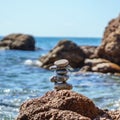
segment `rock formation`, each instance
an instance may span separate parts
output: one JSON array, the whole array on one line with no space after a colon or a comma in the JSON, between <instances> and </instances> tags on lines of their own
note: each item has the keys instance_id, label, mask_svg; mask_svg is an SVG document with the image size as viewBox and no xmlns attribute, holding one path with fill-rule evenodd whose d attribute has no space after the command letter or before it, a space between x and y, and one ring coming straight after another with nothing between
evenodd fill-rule
<instances>
[{"instance_id":1,"label":"rock formation","mask_svg":"<svg viewBox=\"0 0 120 120\"><path fill-rule=\"evenodd\" d=\"M40 98L35 98L27 101L22 104L20 108L20 112L17 118L17 120L119 120L120 118L120 111L113 111L115 112L109 111L105 111L101 110L95 106L95 104L88 98L82 95L72 91L68 90L66 90L54 91L56 90L48 92L45 95Z\"/></svg>"},{"instance_id":2,"label":"rock formation","mask_svg":"<svg viewBox=\"0 0 120 120\"><path fill-rule=\"evenodd\" d=\"M59 91L53 91L46 93L43 97L35 99L33 99L22 104L21 108L20 109L20 113L17 119L18 120L25 120L22 118L26 118L26 120L31 120L35 118L37 119L35 120L76 120L74 119L83 120L90 120L90 118L92 119L99 115L100 111L94 104L91 100L84 96L80 94L67 90L61 90Z\"/></svg>"},{"instance_id":3,"label":"rock formation","mask_svg":"<svg viewBox=\"0 0 120 120\"><path fill-rule=\"evenodd\" d=\"M76 73L78 74L82 72L88 72L89 71L94 72L109 73L120 73L120 66L116 64L111 62L108 60L100 58L96 58L92 59L86 59L84 63L84 65L80 70L80 71Z\"/></svg>"},{"instance_id":4,"label":"rock formation","mask_svg":"<svg viewBox=\"0 0 120 120\"><path fill-rule=\"evenodd\" d=\"M0 48L14 49L19 50L35 50L35 41L33 37L29 35L21 34L11 34L3 38L0 42Z\"/></svg>"},{"instance_id":5,"label":"rock formation","mask_svg":"<svg viewBox=\"0 0 120 120\"><path fill-rule=\"evenodd\" d=\"M119 65L120 65L120 51L119 53L120 49L120 16L115 19L111 20L105 30L103 38L101 45L97 48L97 55L100 57L108 60Z\"/></svg>"},{"instance_id":6,"label":"rock formation","mask_svg":"<svg viewBox=\"0 0 120 120\"><path fill-rule=\"evenodd\" d=\"M95 53L97 46L80 46L80 47L83 51L85 55L85 58L95 58L96 57L94 53Z\"/></svg>"},{"instance_id":7,"label":"rock formation","mask_svg":"<svg viewBox=\"0 0 120 120\"><path fill-rule=\"evenodd\" d=\"M63 40L59 42L48 54L44 56L39 59L42 63L41 67L46 68L48 68L53 65L53 63L57 60L62 59L66 59L70 62L70 66L74 68L78 68L82 66L85 58L85 55L82 49L74 43L71 41L67 40Z\"/></svg>"}]
</instances>

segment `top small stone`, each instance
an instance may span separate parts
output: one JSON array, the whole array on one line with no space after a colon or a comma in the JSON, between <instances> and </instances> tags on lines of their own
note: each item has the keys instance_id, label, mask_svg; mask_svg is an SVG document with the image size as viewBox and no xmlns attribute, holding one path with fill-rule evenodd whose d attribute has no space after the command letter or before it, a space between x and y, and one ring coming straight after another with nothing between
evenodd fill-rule
<instances>
[{"instance_id":1,"label":"top small stone","mask_svg":"<svg viewBox=\"0 0 120 120\"><path fill-rule=\"evenodd\" d=\"M60 59L62 60L58 60L54 62L54 66L55 64L56 66L61 68L62 67L66 67L69 63L70 62L66 59Z\"/></svg>"}]
</instances>

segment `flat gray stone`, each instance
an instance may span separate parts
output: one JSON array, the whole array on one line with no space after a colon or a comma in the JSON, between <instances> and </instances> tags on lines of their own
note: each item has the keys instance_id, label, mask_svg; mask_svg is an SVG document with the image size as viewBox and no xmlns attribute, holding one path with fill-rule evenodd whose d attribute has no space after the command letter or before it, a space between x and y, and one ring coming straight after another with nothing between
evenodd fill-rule
<instances>
[{"instance_id":1,"label":"flat gray stone","mask_svg":"<svg viewBox=\"0 0 120 120\"><path fill-rule=\"evenodd\" d=\"M62 60L58 60L54 62L54 66L55 64L56 66L61 68L62 67L66 67L69 63L70 62L66 59L60 59Z\"/></svg>"}]
</instances>

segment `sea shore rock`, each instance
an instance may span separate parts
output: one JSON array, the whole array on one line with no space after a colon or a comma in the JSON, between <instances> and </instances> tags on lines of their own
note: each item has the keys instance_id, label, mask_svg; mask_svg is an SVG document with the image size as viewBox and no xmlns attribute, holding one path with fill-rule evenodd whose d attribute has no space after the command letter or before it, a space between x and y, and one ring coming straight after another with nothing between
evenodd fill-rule
<instances>
[{"instance_id":1,"label":"sea shore rock","mask_svg":"<svg viewBox=\"0 0 120 120\"><path fill-rule=\"evenodd\" d=\"M78 74L82 72L88 72L89 71L94 72L109 73L120 73L120 66L116 64L111 62L108 60L100 58L96 58L92 59L86 59L84 63L85 65L81 68L79 72L75 73Z\"/></svg>"},{"instance_id":2,"label":"sea shore rock","mask_svg":"<svg viewBox=\"0 0 120 120\"><path fill-rule=\"evenodd\" d=\"M97 48L97 55L102 58L104 58L110 61L119 65L120 65L120 51L119 53L120 49L120 16L119 16L115 19L111 20L105 30L103 38L101 45Z\"/></svg>"},{"instance_id":3,"label":"sea shore rock","mask_svg":"<svg viewBox=\"0 0 120 120\"><path fill-rule=\"evenodd\" d=\"M11 34L3 38L0 42L0 48L10 49L23 50L35 50L35 41L33 37L29 35L23 34Z\"/></svg>"},{"instance_id":4,"label":"sea shore rock","mask_svg":"<svg viewBox=\"0 0 120 120\"><path fill-rule=\"evenodd\" d=\"M85 58L85 55L82 49L77 45L71 41L67 40L63 40L59 42L47 55L43 56L39 59L42 63L41 67L46 68L48 69L51 65L52 66L55 61L61 59L67 59L69 62L71 67L76 68L78 68L82 66Z\"/></svg>"},{"instance_id":5,"label":"sea shore rock","mask_svg":"<svg viewBox=\"0 0 120 120\"><path fill-rule=\"evenodd\" d=\"M75 92L68 90L63 90L57 91L53 90L55 91L47 92L43 97L30 100L23 103L20 109L20 113L17 119L18 120L24 120L25 117L26 119L27 120L31 120L35 118L37 120L76 120L74 119L83 120L89 120L94 118L99 115L100 111L94 104L91 100L84 96Z\"/></svg>"},{"instance_id":6,"label":"sea shore rock","mask_svg":"<svg viewBox=\"0 0 120 120\"><path fill-rule=\"evenodd\" d=\"M119 30L120 24L120 14L118 17L111 20L110 21L108 24L108 26L106 26L103 37L103 41L112 33L114 33L118 28Z\"/></svg>"},{"instance_id":7,"label":"sea shore rock","mask_svg":"<svg viewBox=\"0 0 120 120\"><path fill-rule=\"evenodd\" d=\"M118 16L118 17L110 21L108 25L105 30L102 42L100 46L79 46L72 42L67 40L60 41L48 54L44 56L39 59L42 64L41 67L49 69L49 66L53 65L54 61L61 59L67 59L70 61L70 65L74 68L80 68L82 72L83 70L84 72L89 71L93 72L112 73L120 73L120 34L120 16Z\"/></svg>"},{"instance_id":8,"label":"sea shore rock","mask_svg":"<svg viewBox=\"0 0 120 120\"><path fill-rule=\"evenodd\" d=\"M72 91L68 90L66 90L54 91L56 90L48 92L45 95L39 98L35 98L27 101L25 102L21 105L19 114L17 118L17 120L119 120L120 116L120 111L107 111L101 110L97 107L95 105L90 99L82 95Z\"/></svg>"}]
</instances>

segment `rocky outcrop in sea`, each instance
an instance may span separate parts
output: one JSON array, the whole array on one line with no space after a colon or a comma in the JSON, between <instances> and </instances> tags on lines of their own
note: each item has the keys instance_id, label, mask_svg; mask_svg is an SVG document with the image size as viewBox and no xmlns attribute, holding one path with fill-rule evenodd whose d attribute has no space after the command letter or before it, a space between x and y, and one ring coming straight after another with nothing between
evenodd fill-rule
<instances>
[{"instance_id":1,"label":"rocky outcrop in sea","mask_svg":"<svg viewBox=\"0 0 120 120\"><path fill-rule=\"evenodd\" d=\"M53 90L55 91L50 91L48 92L43 96L39 98L35 98L27 101L25 102L21 105L19 114L17 118L17 120L120 120L120 111L114 111L102 110L95 106L95 105L92 100L91 100L83 95L70 90L58 90L60 91Z\"/></svg>"},{"instance_id":2,"label":"rocky outcrop in sea","mask_svg":"<svg viewBox=\"0 0 120 120\"><path fill-rule=\"evenodd\" d=\"M35 50L35 41L33 36L24 34L11 34L3 38L0 42L0 49L9 49L24 50Z\"/></svg>"},{"instance_id":3,"label":"rocky outcrop in sea","mask_svg":"<svg viewBox=\"0 0 120 120\"><path fill-rule=\"evenodd\" d=\"M120 51L119 53L120 49L120 16L119 16L115 19L111 20L105 30L103 38L101 45L97 48L97 55L100 57L108 60L119 65L120 65Z\"/></svg>"},{"instance_id":4,"label":"rocky outcrop in sea","mask_svg":"<svg viewBox=\"0 0 120 120\"><path fill-rule=\"evenodd\" d=\"M76 44L69 40L63 40L61 41L50 51L49 52L47 55L41 57L39 60L42 62L41 67L49 69L50 66L54 64L53 63L57 60L62 59L67 59L70 63L71 67L76 68L81 67L83 64L85 57L85 55L82 49Z\"/></svg>"},{"instance_id":5,"label":"rocky outcrop in sea","mask_svg":"<svg viewBox=\"0 0 120 120\"><path fill-rule=\"evenodd\" d=\"M120 72L120 33L120 16L118 16L118 17L110 21L108 25L105 29L102 42L100 46L79 46L71 41L69 40L61 40L47 55L43 56L39 59L42 64L41 63L41 67L48 69L49 69L49 66L53 65L54 61L61 59L68 59L70 62L71 67L80 69L80 72L89 72L87 71L93 72L110 73L119 74Z\"/></svg>"}]
</instances>

